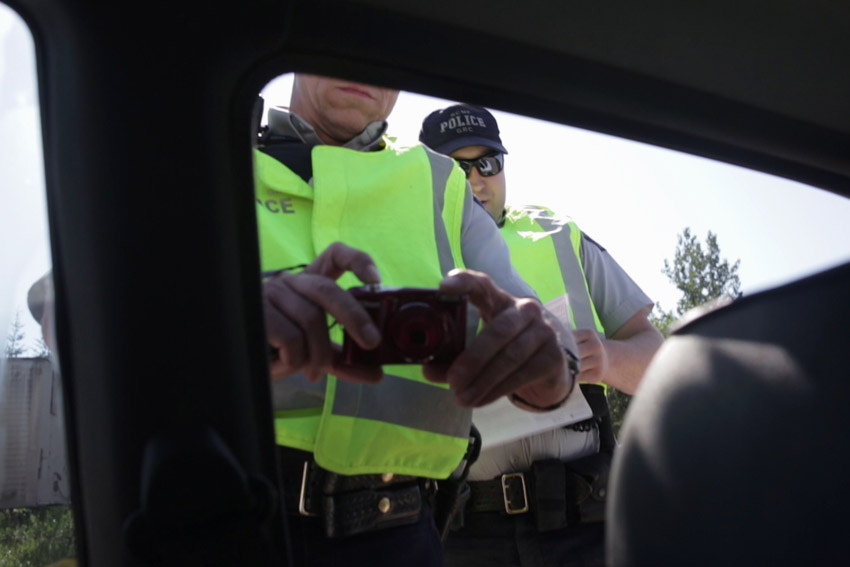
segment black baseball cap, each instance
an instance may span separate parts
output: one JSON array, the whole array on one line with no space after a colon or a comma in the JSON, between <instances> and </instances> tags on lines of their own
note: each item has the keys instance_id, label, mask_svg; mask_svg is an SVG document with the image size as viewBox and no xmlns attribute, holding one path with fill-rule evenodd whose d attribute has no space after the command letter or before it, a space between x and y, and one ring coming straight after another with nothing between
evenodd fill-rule
<instances>
[{"instance_id":1,"label":"black baseball cap","mask_svg":"<svg viewBox=\"0 0 850 567\"><path fill-rule=\"evenodd\" d=\"M438 153L449 154L463 147L481 145L507 154L507 150L503 146L500 138L498 125L494 116L486 108L465 104L457 104L446 108L434 111L424 119L418 140Z\"/></svg>"}]
</instances>

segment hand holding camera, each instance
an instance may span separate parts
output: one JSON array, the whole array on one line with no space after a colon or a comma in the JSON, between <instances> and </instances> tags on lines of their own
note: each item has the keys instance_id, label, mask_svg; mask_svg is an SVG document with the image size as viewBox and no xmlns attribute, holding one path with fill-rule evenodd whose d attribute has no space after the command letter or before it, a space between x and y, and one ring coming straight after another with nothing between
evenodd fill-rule
<instances>
[{"instance_id":1,"label":"hand holding camera","mask_svg":"<svg viewBox=\"0 0 850 567\"><path fill-rule=\"evenodd\" d=\"M450 365L429 364L422 367L428 380L450 383L460 406L475 407L486 405L503 396L516 394L532 406L545 408L561 402L568 396L574 385L574 378L566 351L577 352L575 339L571 330L546 311L537 299L515 297L499 287L486 274L469 270L454 270L441 282L440 291L448 295L465 294L471 304L477 308L484 323L482 330Z\"/></svg>"},{"instance_id":2,"label":"hand holding camera","mask_svg":"<svg viewBox=\"0 0 850 567\"><path fill-rule=\"evenodd\" d=\"M441 282L439 290L391 290L366 286L353 294L339 287L335 280L348 270L366 284L377 284L381 278L369 254L337 242L329 247L301 273L282 272L264 283L267 336L276 356L269 367L272 378L283 378L302 371L309 380L317 380L329 372L346 381L376 384L383 376L381 365L394 362L422 364L427 379L450 384L460 406L477 407L514 393L533 406L546 407L565 399L575 383L567 367L564 348L577 353L574 335L545 311L536 299L515 297L500 288L485 274L469 270L455 270ZM455 300L463 296L479 310L485 328L466 345L466 304ZM348 344L344 349L330 341L326 316L330 315L345 328Z\"/></svg>"},{"instance_id":3,"label":"hand holding camera","mask_svg":"<svg viewBox=\"0 0 850 567\"><path fill-rule=\"evenodd\" d=\"M375 349L363 349L346 331L343 344L343 358L346 364L450 364L465 348L467 302L465 296L445 294L436 289L416 288L384 287L373 283L348 290L369 314L382 336L382 342Z\"/></svg>"},{"instance_id":4,"label":"hand holding camera","mask_svg":"<svg viewBox=\"0 0 850 567\"><path fill-rule=\"evenodd\" d=\"M381 277L370 256L364 252L341 243L334 243L327 248L299 274L283 270L263 283L267 338L271 352L270 369L271 379L282 378L302 372L308 380L316 381L327 373L333 373L342 379L355 382L372 383L380 381L383 375L380 365L345 365L342 359L341 347L330 341L327 320L328 313L345 327L363 348L376 347L382 338L369 315L349 293L338 286L335 280L349 270L364 283L378 283Z\"/></svg>"}]
</instances>

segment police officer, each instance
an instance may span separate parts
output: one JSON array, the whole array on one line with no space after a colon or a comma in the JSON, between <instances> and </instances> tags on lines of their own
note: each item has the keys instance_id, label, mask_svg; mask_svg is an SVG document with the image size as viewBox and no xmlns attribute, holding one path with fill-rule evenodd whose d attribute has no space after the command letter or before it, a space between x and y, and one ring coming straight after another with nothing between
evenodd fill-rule
<instances>
[{"instance_id":1,"label":"police officer","mask_svg":"<svg viewBox=\"0 0 850 567\"><path fill-rule=\"evenodd\" d=\"M509 246L513 264L545 303L557 311L558 304L574 328L579 350L582 390L594 412L592 420L540 433L484 450L470 471L471 498L448 538L447 551L450 565L604 565L604 495L610 456L615 446L604 388L606 384L630 394L634 392L648 363L664 338L647 320L653 303L600 245L582 233L573 221L541 207L507 207L504 163L507 152L501 141L497 120L485 108L460 104L432 112L423 122L419 140L427 146L456 159L465 173L476 197L494 218Z\"/></svg>"},{"instance_id":2,"label":"police officer","mask_svg":"<svg viewBox=\"0 0 850 567\"><path fill-rule=\"evenodd\" d=\"M398 91L310 75L296 74L289 111L273 107L255 153L256 195L268 336L272 350L273 397L296 561L303 564L442 565L440 540L426 502L438 481L462 470L467 455L471 409L507 396L515 403L537 411L549 411L563 404L573 390L576 346L571 331L543 308L509 263L509 252L485 209L475 202L460 169L449 159L421 146L402 152L383 135ZM438 287L446 295L466 295L483 324L477 336L472 334L464 351L450 365L387 365L345 363L339 345L343 328L360 346L369 350L388 338L346 288L379 282L388 286Z\"/></svg>"}]
</instances>

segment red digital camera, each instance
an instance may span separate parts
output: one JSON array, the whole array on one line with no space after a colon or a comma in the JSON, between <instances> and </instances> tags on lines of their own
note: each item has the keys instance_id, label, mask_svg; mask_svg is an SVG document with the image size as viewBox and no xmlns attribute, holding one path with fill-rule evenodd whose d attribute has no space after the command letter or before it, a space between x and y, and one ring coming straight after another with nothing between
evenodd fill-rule
<instances>
[{"instance_id":1,"label":"red digital camera","mask_svg":"<svg viewBox=\"0 0 850 567\"><path fill-rule=\"evenodd\" d=\"M362 349L346 332L343 343L344 360L348 364L404 364L449 363L465 348L466 336L467 304L466 296L446 295L435 289L386 287L374 284L348 289L351 293L369 313L382 335L382 342L377 348L370 350Z\"/></svg>"}]
</instances>

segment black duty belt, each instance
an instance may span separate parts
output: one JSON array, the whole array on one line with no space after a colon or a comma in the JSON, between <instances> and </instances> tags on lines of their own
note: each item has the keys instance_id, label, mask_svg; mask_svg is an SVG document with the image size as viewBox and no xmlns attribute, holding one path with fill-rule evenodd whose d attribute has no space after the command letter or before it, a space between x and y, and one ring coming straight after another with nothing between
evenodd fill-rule
<instances>
[{"instance_id":1,"label":"black duty belt","mask_svg":"<svg viewBox=\"0 0 850 567\"><path fill-rule=\"evenodd\" d=\"M613 453L617 443L613 433L605 389L599 385L581 383L580 387L594 414L590 420L569 427L581 430L586 426L599 428L600 453L565 463L555 459L535 461L530 470L504 474L492 480L468 482L470 495L463 512L453 519L452 528L457 529L463 526L462 515L480 513L497 513L508 517L531 514L534 518L538 531L544 532L584 523L602 522L605 518L605 506L608 477Z\"/></svg>"},{"instance_id":2,"label":"black duty belt","mask_svg":"<svg viewBox=\"0 0 850 567\"><path fill-rule=\"evenodd\" d=\"M464 513L497 513L510 516L532 513L539 531L543 532L584 523L604 521L604 515L608 473L610 468L610 454L601 453L567 463L553 459L534 462L531 470L504 474L492 480L469 482L471 494Z\"/></svg>"},{"instance_id":3,"label":"black duty belt","mask_svg":"<svg viewBox=\"0 0 850 567\"><path fill-rule=\"evenodd\" d=\"M341 475L325 470L314 462L312 453L279 447L281 456L286 507L289 514L302 517L316 518L322 520L328 537L343 537L387 528L417 523L429 492L436 489L436 481L405 475L384 474L358 475Z\"/></svg>"}]
</instances>

